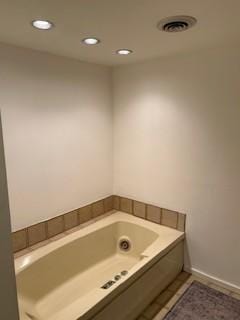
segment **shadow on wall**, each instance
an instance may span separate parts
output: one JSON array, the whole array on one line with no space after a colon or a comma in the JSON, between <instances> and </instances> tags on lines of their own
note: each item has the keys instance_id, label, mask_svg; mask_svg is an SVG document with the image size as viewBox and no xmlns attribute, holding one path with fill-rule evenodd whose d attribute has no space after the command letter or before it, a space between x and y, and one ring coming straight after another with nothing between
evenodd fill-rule
<instances>
[{"instance_id":1,"label":"shadow on wall","mask_svg":"<svg viewBox=\"0 0 240 320\"><path fill-rule=\"evenodd\" d=\"M16 288L15 277L13 261L11 241L10 213L9 208L7 185L5 165L4 152L1 119L1 114L0 117L0 214L0 261L4 261L4 263L0 263L0 302L1 318L4 319L19 320L17 303Z\"/></svg>"}]
</instances>

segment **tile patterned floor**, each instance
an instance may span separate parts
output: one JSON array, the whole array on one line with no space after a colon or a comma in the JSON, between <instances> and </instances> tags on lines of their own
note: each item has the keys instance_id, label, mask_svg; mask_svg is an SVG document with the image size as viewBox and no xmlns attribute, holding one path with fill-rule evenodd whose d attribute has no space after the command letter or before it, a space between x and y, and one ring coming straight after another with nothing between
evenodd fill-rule
<instances>
[{"instance_id":1,"label":"tile patterned floor","mask_svg":"<svg viewBox=\"0 0 240 320\"><path fill-rule=\"evenodd\" d=\"M167 287L166 290L161 293L143 312L136 320L163 320L165 316L173 306L183 294L191 284L195 280L196 280L224 293L232 296L240 300L240 295L232 291L228 290L213 283L207 281L195 276L193 276L186 272L182 272L174 281L174 282Z\"/></svg>"}]
</instances>

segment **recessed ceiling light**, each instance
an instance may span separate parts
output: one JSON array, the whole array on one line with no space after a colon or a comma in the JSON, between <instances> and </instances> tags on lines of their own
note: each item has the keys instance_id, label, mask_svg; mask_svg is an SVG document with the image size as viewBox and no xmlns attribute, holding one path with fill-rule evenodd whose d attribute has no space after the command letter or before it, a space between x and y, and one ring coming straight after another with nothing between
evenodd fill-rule
<instances>
[{"instance_id":1,"label":"recessed ceiling light","mask_svg":"<svg viewBox=\"0 0 240 320\"><path fill-rule=\"evenodd\" d=\"M132 53L133 53L133 51L128 49L120 49L116 51L117 54L122 55L128 55Z\"/></svg>"},{"instance_id":2,"label":"recessed ceiling light","mask_svg":"<svg viewBox=\"0 0 240 320\"><path fill-rule=\"evenodd\" d=\"M90 37L91 38L86 38L82 40L83 43L89 45L95 45L100 43L100 40L96 38Z\"/></svg>"},{"instance_id":3,"label":"recessed ceiling light","mask_svg":"<svg viewBox=\"0 0 240 320\"><path fill-rule=\"evenodd\" d=\"M32 26L38 29L44 30L48 30L52 28L55 25L51 22L46 20L36 20L32 21Z\"/></svg>"}]
</instances>

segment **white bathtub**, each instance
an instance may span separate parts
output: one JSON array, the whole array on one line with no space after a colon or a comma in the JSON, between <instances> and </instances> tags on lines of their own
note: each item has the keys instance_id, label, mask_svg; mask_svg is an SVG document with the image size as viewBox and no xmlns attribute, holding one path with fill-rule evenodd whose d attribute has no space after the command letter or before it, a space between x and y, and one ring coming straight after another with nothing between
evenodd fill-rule
<instances>
[{"instance_id":1,"label":"white bathtub","mask_svg":"<svg viewBox=\"0 0 240 320\"><path fill-rule=\"evenodd\" d=\"M20 320L74 320L78 319L85 320L91 319L98 320L132 320L143 310L150 301L174 279L181 270L183 265L183 243L184 233L173 229L158 225L122 212L118 212L89 226L15 260L15 266L17 282L20 316ZM131 246L128 251L122 251L119 247L120 239L129 240ZM118 280L113 279L116 275L120 276Z\"/></svg>"}]
</instances>

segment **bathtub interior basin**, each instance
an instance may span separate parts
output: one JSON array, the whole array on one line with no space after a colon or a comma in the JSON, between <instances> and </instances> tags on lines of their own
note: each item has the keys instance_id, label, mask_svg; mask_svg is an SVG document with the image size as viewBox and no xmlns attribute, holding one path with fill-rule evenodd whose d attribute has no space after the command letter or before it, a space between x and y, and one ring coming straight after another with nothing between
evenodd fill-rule
<instances>
[{"instance_id":1,"label":"bathtub interior basin","mask_svg":"<svg viewBox=\"0 0 240 320\"><path fill-rule=\"evenodd\" d=\"M145 264L146 260L150 260L156 255L156 245L158 244L158 254L160 242L167 241L159 238L159 226L146 222L146 227L142 221L136 223L137 218L120 213L118 217L114 215L96 223L65 238L52 243L21 259L16 264L16 274L19 304L21 320L73 320L80 319L91 307L92 303L97 303L119 285L125 281L136 271Z\"/></svg>"}]
</instances>

